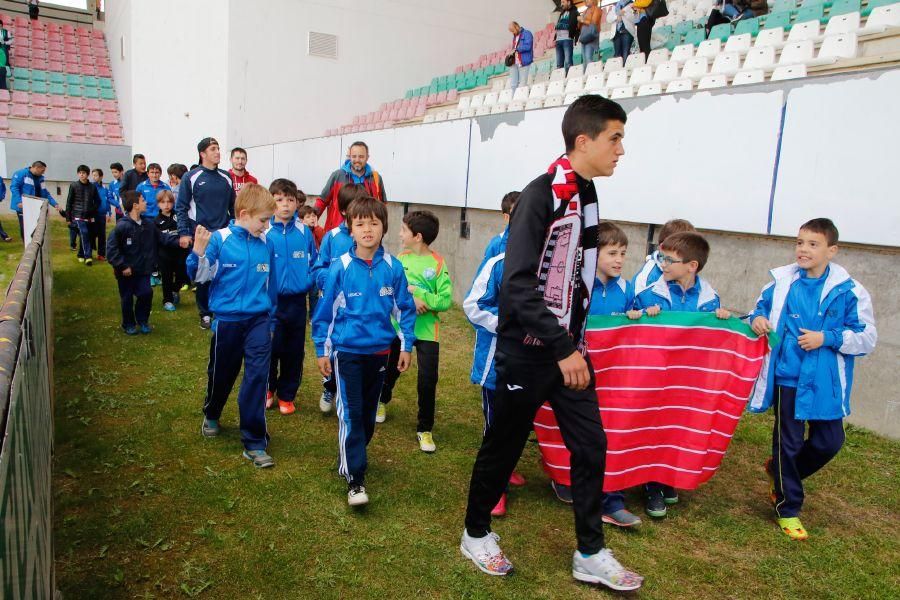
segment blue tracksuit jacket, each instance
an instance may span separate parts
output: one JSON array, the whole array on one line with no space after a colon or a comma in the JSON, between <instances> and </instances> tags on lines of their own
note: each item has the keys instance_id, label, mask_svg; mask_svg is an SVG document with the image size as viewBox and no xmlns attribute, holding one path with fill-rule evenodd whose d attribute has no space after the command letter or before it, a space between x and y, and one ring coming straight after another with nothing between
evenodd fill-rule
<instances>
[{"instance_id":1,"label":"blue tracksuit jacket","mask_svg":"<svg viewBox=\"0 0 900 600\"><path fill-rule=\"evenodd\" d=\"M874 351L877 335L871 298L866 289L841 266L831 262L822 290L817 313L801 316L812 326L803 328L826 333L823 346L803 354L799 367L794 418L800 420L837 420L850 414L850 396L853 380L854 358ZM790 290L800 278L800 268L796 263L771 270L773 280L762 289L756 308L749 318L763 316L769 319L781 342L765 359L748 408L754 412L764 412L773 404L776 368L788 344L796 344L796 339L786 334L786 321L795 316L785 314L786 302Z\"/></svg>"},{"instance_id":2,"label":"blue tracksuit jacket","mask_svg":"<svg viewBox=\"0 0 900 600\"><path fill-rule=\"evenodd\" d=\"M646 262L638 273L633 277L631 281L635 294L639 294L652 285L657 280L661 277L662 272L657 263L657 259L659 252L655 251L654 253L646 257Z\"/></svg>"},{"instance_id":3,"label":"blue tracksuit jacket","mask_svg":"<svg viewBox=\"0 0 900 600\"><path fill-rule=\"evenodd\" d=\"M357 257L354 245L348 252L340 256L329 269L322 298L317 303L312 324L312 335L318 357L329 356L334 350L358 354L372 354L388 349L396 336L400 338L402 351L411 352L415 340L414 331L416 316L415 302L408 290L408 282L401 262L381 248L377 250L371 265ZM399 332L392 325L392 316L399 325Z\"/></svg>"},{"instance_id":4,"label":"blue tracksuit jacket","mask_svg":"<svg viewBox=\"0 0 900 600\"><path fill-rule=\"evenodd\" d=\"M137 187L135 191L143 196L147 204L147 208L144 215L151 219L155 219L159 213L159 209L157 203L157 195L160 191L165 190L171 191L170 186L164 182L160 180L155 187L151 184L149 179L140 183Z\"/></svg>"},{"instance_id":5,"label":"blue tracksuit jacket","mask_svg":"<svg viewBox=\"0 0 900 600\"><path fill-rule=\"evenodd\" d=\"M51 206L57 207L57 203L44 185L44 176L37 177L32 174L28 166L14 173L11 179L10 187L11 193L11 208L16 212L22 213L22 194L35 196L35 184L39 185L41 189L41 197L46 198Z\"/></svg>"},{"instance_id":6,"label":"blue tracksuit jacket","mask_svg":"<svg viewBox=\"0 0 900 600\"><path fill-rule=\"evenodd\" d=\"M506 245L509 233L508 226L502 233L492 238L487 245L484 252L483 261L505 252Z\"/></svg>"},{"instance_id":7,"label":"blue tracksuit jacket","mask_svg":"<svg viewBox=\"0 0 900 600\"><path fill-rule=\"evenodd\" d=\"M223 321L237 321L251 318L263 313L271 313L274 304L275 288L270 283L272 256L264 233L259 238L251 236L247 230L232 221L227 227L214 232L203 257L191 252L187 259L187 274L198 283L211 282L209 293L209 306L216 319Z\"/></svg>"},{"instance_id":8,"label":"blue tracksuit jacket","mask_svg":"<svg viewBox=\"0 0 900 600\"><path fill-rule=\"evenodd\" d=\"M313 269L313 275L316 286L319 290L324 290L326 280L331 264L353 247L353 239L348 229L343 222L340 225L332 229L325 234L321 242L318 252L318 257Z\"/></svg>"},{"instance_id":9,"label":"blue tracksuit jacket","mask_svg":"<svg viewBox=\"0 0 900 600\"><path fill-rule=\"evenodd\" d=\"M606 315L623 314L633 307L634 299L634 289L632 283L620 277L610 279L605 286L599 278L595 278L589 311L589 315Z\"/></svg>"},{"instance_id":10,"label":"blue tracksuit jacket","mask_svg":"<svg viewBox=\"0 0 900 600\"><path fill-rule=\"evenodd\" d=\"M274 260L272 281L278 296L307 293L314 285L312 271L317 255L313 233L296 216L288 225L277 221L273 217L265 233L266 241Z\"/></svg>"},{"instance_id":11,"label":"blue tracksuit jacket","mask_svg":"<svg viewBox=\"0 0 900 600\"><path fill-rule=\"evenodd\" d=\"M100 204L98 210L98 216L104 218L111 214L111 207L115 207L121 210L121 206L118 199L111 190L103 186L102 182L94 182L94 185L97 189L100 200Z\"/></svg>"},{"instance_id":12,"label":"blue tracksuit jacket","mask_svg":"<svg viewBox=\"0 0 900 600\"><path fill-rule=\"evenodd\" d=\"M180 236L191 236L196 225L199 224L212 231L224 228L230 220L235 218L234 209L235 194L229 174L221 169L209 169L199 166L186 173L182 180L175 207Z\"/></svg>"},{"instance_id":13,"label":"blue tracksuit jacket","mask_svg":"<svg viewBox=\"0 0 900 600\"><path fill-rule=\"evenodd\" d=\"M502 281L505 257L506 239L504 238L499 248L500 252L485 259L477 272L471 288L463 302L463 310L476 332L476 338L473 356L473 361L470 377L471 382L492 390L496 389L495 354L496 348L500 286Z\"/></svg>"},{"instance_id":14,"label":"blue tracksuit jacket","mask_svg":"<svg viewBox=\"0 0 900 600\"><path fill-rule=\"evenodd\" d=\"M721 306L718 294L707 281L697 276L694 286L685 291L677 282L667 282L661 277L642 292L637 292L634 299L634 309L645 309L658 304L664 310L691 312L713 312Z\"/></svg>"}]
</instances>

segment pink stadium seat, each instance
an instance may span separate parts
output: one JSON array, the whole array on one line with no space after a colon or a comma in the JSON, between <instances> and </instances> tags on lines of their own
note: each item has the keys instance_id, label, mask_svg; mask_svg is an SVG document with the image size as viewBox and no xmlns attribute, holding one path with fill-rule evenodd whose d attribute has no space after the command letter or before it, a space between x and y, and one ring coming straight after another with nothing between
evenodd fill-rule
<instances>
[{"instance_id":1,"label":"pink stadium seat","mask_svg":"<svg viewBox=\"0 0 900 600\"><path fill-rule=\"evenodd\" d=\"M5 117L9 115L10 111L10 105L6 103L0 103L0 115L1 115Z\"/></svg>"},{"instance_id":2,"label":"pink stadium seat","mask_svg":"<svg viewBox=\"0 0 900 600\"><path fill-rule=\"evenodd\" d=\"M425 115L426 111L426 105L423 103L417 105L414 115L416 117L421 117Z\"/></svg>"},{"instance_id":3,"label":"pink stadium seat","mask_svg":"<svg viewBox=\"0 0 900 600\"><path fill-rule=\"evenodd\" d=\"M28 118L29 114L28 106L21 104L13 104L11 110L11 116L19 118Z\"/></svg>"},{"instance_id":4,"label":"pink stadium seat","mask_svg":"<svg viewBox=\"0 0 900 600\"><path fill-rule=\"evenodd\" d=\"M11 98L11 95L8 89L0 89L0 101L5 102L9 102Z\"/></svg>"},{"instance_id":5,"label":"pink stadium seat","mask_svg":"<svg viewBox=\"0 0 900 600\"><path fill-rule=\"evenodd\" d=\"M92 48L90 52L91 55L98 58L104 58L108 55L105 47L103 48Z\"/></svg>"},{"instance_id":6,"label":"pink stadium seat","mask_svg":"<svg viewBox=\"0 0 900 600\"><path fill-rule=\"evenodd\" d=\"M37 29L32 32L32 37L33 41L42 40L47 40L48 33L44 30Z\"/></svg>"},{"instance_id":7,"label":"pink stadium seat","mask_svg":"<svg viewBox=\"0 0 900 600\"><path fill-rule=\"evenodd\" d=\"M79 72L83 75L93 76L97 75L97 71L95 66L87 64L81 64Z\"/></svg>"},{"instance_id":8,"label":"pink stadium seat","mask_svg":"<svg viewBox=\"0 0 900 600\"><path fill-rule=\"evenodd\" d=\"M15 104L29 104L29 94L26 92L14 91L11 96L12 102Z\"/></svg>"},{"instance_id":9,"label":"pink stadium seat","mask_svg":"<svg viewBox=\"0 0 900 600\"><path fill-rule=\"evenodd\" d=\"M408 106L403 114L403 119L407 120L415 118L417 110L416 105L412 105Z\"/></svg>"},{"instance_id":10,"label":"pink stadium seat","mask_svg":"<svg viewBox=\"0 0 900 600\"><path fill-rule=\"evenodd\" d=\"M54 62L64 62L64 55L60 46L59 50L54 50L53 48L49 48L47 57L49 61Z\"/></svg>"},{"instance_id":11,"label":"pink stadium seat","mask_svg":"<svg viewBox=\"0 0 900 600\"><path fill-rule=\"evenodd\" d=\"M103 40L104 38L104 32L99 30L93 29L91 31L91 37L97 39Z\"/></svg>"},{"instance_id":12,"label":"pink stadium seat","mask_svg":"<svg viewBox=\"0 0 900 600\"><path fill-rule=\"evenodd\" d=\"M85 111L86 117L86 122L93 124L99 124L103 122L103 117L102 113L98 112L89 111Z\"/></svg>"},{"instance_id":13,"label":"pink stadium seat","mask_svg":"<svg viewBox=\"0 0 900 600\"><path fill-rule=\"evenodd\" d=\"M101 100L101 109L106 112L115 112L118 110L116 101L112 100Z\"/></svg>"},{"instance_id":14,"label":"pink stadium seat","mask_svg":"<svg viewBox=\"0 0 900 600\"><path fill-rule=\"evenodd\" d=\"M48 70L49 64L46 58L33 58L30 62L30 67L35 69L42 70Z\"/></svg>"},{"instance_id":15,"label":"pink stadium seat","mask_svg":"<svg viewBox=\"0 0 900 600\"><path fill-rule=\"evenodd\" d=\"M58 107L51 107L49 111L49 119L56 121L67 121L67 116L66 109Z\"/></svg>"},{"instance_id":16,"label":"pink stadium seat","mask_svg":"<svg viewBox=\"0 0 900 600\"><path fill-rule=\"evenodd\" d=\"M33 51L36 50L47 49L47 39L40 39L32 38L31 45Z\"/></svg>"},{"instance_id":17,"label":"pink stadium seat","mask_svg":"<svg viewBox=\"0 0 900 600\"><path fill-rule=\"evenodd\" d=\"M64 43L63 50L68 56L73 57L78 53L78 49L75 43Z\"/></svg>"},{"instance_id":18,"label":"pink stadium seat","mask_svg":"<svg viewBox=\"0 0 900 600\"><path fill-rule=\"evenodd\" d=\"M354 116L352 119L353 126L354 125L358 125L360 121L360 117L358 116Z\"/></svg>"},{"instance_id":19,"label":"pink stadium seat","mask_svg":"<svg viewBox=\"0 0 900 600\"><path fill-rule=\"evenodd\" d=\"M70 131L72 136L82 136L86 135L86 129L84 123L71 123Z\"/></svg>"},{"instance_id":20,"label":"pink stadium seat","mask_svg":"<svg viewBox=\"0 0 900 600\"><path fill-rule=\"evenodd\" d=\"M68 141L66 136L64 135L50 135L49 137L49 141L56 142L64 142Z\"/></svg>"},{"instance_id":21,"label":"pink stadium seat","mask_svg":"<svg viewBox=\"0 0 900 600\"><path fill-rule=\"evenodd\" d=\"M388 119L393 120L398 120L399 118L399 112L396 108L390 112Z\"/></svg>"},{"instance_id":22,"label":"pink stadium seat","mask_svg":"<svg viewBox=\"0 0 900 600\"><path fill-rule=\"evenodd\" d=\"M33 20L29 23L33 30L46 30L46 21L40 20Z\"/></svg>"},{"instance_id":23,"label":"pink stadium seat","mask_svg":"<svg viewBox=\"0 0 900 600\"><path fill-rule=\"evenodd\" d=\"M101 106L100 101L97 99L85 99L85 108L90 111L101 111Z\"/></svg>"},{"instance_id":24,"label":"pink stadium seat","mask_svg":"<svg viewBox=\"0 0 900 600\"><path fill-rule=\"evenodd\" d=\"M84 102L82 98L74 97L66 97L67 105L69 109L76 109L80 110L84 108Z\"/></svg>"},{"instance_id":25,"label":"pink stadium seat","mask_svg":"<svg viewBox=\"0 0 900 600\"><path fill-rule=\"evenodd\" d=\"M378 120L383 122L389 118L390 113L392 109L388 109L386 110L381 112L380 116Z\"/></svg>"},{"instance_id":26,"label":"pink stadium seat","mask_svg":"<svg viewBox=\"0 0 900 600\"><path fill-rule=\"evenodd\" d=\"M430 106L436 103L437 94L429 94L426 98L425 103Z\"/></svg>"},{"instance_id":27,"label":"pink stadium seat","mask_svg":"<svg viewBox=\"0 0 900 600\"><path fill-rule=\"evenodd\" d=\"M61 29L62 33L65 35L74 35L75 31L75 28L70 24L62 24Z\"/></svg>"},{"instance_id":28,"label":"pink stadium seat","mask_svg":"<svg viewBox=\"0 0 900 600\"><path fill-rule=\"evenodd\" d=\"M15 139L29 139L28 135L23 132L12 131L8 132L7 137Z\"/></svg>"},{"instance_id":29,"label":"pink stadium seat","mask_svg":"<svg viewBox=\"0 0 900 600\"><path fill-rule=\"evenodd\" d=\"M452 88L448 91L447 98L447 102L456 102L458 98L458 92L456 88Z\"/></svg>"},{"instance_id":30,"label":"pink stadium seat","mask_svg":"<svg viewBox=\"0 0 900 600\"><path fill-rule=\"evenodd\" d=\"M64 63L61 61L48 61L48 70L53 71L60 72L64 72Z\"/></svg>"},{"instance_id":31,"label":"pink stadium seat","mask_svg":"<svg viewBox=\"0 0 900 600\"><path fill-rule=\"evenodd\" d=\"M30 111L30 115L32 119L46 120L49 119L49 112L47 106L32 106Z\"/></svg>"},{"instance_id":32,"label":"pink stadium seat","mask_svg":"<svg viewBox=\"0 0 900 600\"><path fill-rule=\"evenodd\" d=\"M96 64L96 60L94 56L90 55L86 55L82 54L80 58L80 62L84 64L94 65Z\"/></svg>"},{"instance_id":33,"label":"pink stadium seat","mask_svg":"<svg viewBox=\"0 0 900 600\"><path fill-rule=\"evenodd\" d=\"M111 78L112 74L111 70L108 66L104 66L102 67L98 67L97 71L97 75L101 77Z\"/></svg>"},{"instance_id":34,"label":"pink stadium seat","mask_svg":"<svg viewBox=\"0 0 900 600\"><path fill-rule=\"evenodd\" d=\"M79 109L71 109L71 108L67 110L68 121L73 122L84 123L85 121L84 115L85 115L84 111Z\"/></svg>"},{"instance_id":35,"label":"pink stadium seat","mask_svg":"<svg viewBox=\"0 0 900 600\"><path fill-rule=\"evenodd\" d=\"M53 108L66 108L66 100L65 96L59 95L50 95L50 106Z\"/></svg>"},{"instance_id":36,"label":"pink stadium seat","mask_svg":"<svg viewBox=\"0 0 900 600\"><path fill-rule=\"evenodd\" d=\"M48 106L50 99L48 95L44 94L36 94L32 93L30 100L32 105L41 106Z\"/></svg>"},{"instance_id":37,"label":"pink stadium seat","mask_svg":"<svg viewBox=\"0 0 900 600\"><path fill-rule=\"evenodd\" d=\"M113 138L122 138L122 131L120 125L105 125L104 129L106 133L106 137Z\"/></svg>"},{"instance_id":38,"label":"pink stadium seat","mask_svg":"<svg viewBox=\"0 0 900 600\"><path fill-rule=\"evenodd\" d=\"M17 16L15 19L15 23L17 27L21 26L22 27L27 28L29 24L29 20L27 17L21 16Z\"/></svg>"},{"instance_id":39,"label":"pink stadium seat","mask_svg":"<svg viewBox=\"0 0 900 600\"><path fill-rule=\"evenodd\" d=\"M437 105L438 104L442 104L446 102L447 100L447 91L443 91L438 93L436 100Z\"/></svg>"},{"instance_id":40,"label":"pink stadium seat","mask_svg":"<svg viewBox=\"0 0 900 600\"><path fill-rule=\"evenodd\" d=\"M102 126L100 124L92 123L88 123L87 128L87 135L93 137L103 137L104 135Z\"/></svg>"}]
</instances>

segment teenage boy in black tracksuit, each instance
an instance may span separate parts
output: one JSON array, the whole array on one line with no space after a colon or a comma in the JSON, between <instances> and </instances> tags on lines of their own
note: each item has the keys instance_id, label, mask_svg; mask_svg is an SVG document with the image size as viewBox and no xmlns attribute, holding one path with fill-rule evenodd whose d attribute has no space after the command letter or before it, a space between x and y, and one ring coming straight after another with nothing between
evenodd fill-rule
<instances>
[{"instance_id":1,"label":"teenage boy in black tracksuit","mask_svg":"<svg viewBox=\"0 0 900 600\"><path fill-rule=\"evenodd\" d=\"M100 202L99 194L93 183L89 181L90 168L85 165L78 165L77 170L79 179L71 184L69 188L65 211L67 220L77 228L81 243L77 258L87 266L92 266L92 246L91 241L93 228Z\"/></svg>"}]
</instances>

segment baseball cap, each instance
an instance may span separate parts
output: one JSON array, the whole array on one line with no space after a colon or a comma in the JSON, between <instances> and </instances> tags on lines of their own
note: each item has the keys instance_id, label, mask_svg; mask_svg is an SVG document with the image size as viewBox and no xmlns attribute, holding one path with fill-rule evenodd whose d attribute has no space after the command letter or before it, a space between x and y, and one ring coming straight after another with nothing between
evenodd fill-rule
<instances>
[{"instance_id":1,"label":"baseball cap","mask_svg":"<svg viewBox=\"0 0 900 600\"><path fill-rule=\"evenodd\" d=\"M218 142L215 138L211 137L204 138L198 143L197 148L198 152L202 153L212 144L218 144Z\"/></svg>"}]
</instances>

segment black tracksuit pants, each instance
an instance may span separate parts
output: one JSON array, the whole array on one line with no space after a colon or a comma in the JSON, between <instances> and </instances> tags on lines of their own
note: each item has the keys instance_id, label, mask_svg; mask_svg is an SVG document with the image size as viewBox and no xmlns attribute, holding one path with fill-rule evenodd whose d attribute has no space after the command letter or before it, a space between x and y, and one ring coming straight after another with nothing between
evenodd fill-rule
<instances>
[{"instance_id":1,"label":"black tracksuit pants","mask_svg":"<svg viewBox=\"0 0 900 600\"><path fill-rule=\"evenodd\" d=\"M417 357L417 391L418 405L417 432L431 432L434 426L436 403L436 389L438 381L439 353L439 342L423 340L415 340L414 345ZM380 401L385 404L391 402L394 385L401 374L397 368L401 346L399 336L393 340L388 361L384 387Z\"/></svg>"}]
</instances>

